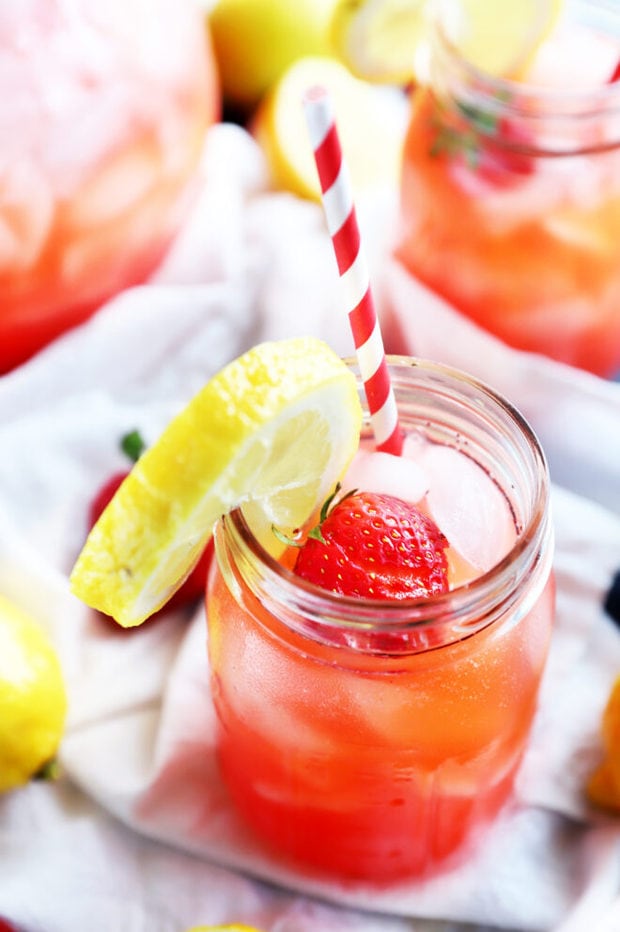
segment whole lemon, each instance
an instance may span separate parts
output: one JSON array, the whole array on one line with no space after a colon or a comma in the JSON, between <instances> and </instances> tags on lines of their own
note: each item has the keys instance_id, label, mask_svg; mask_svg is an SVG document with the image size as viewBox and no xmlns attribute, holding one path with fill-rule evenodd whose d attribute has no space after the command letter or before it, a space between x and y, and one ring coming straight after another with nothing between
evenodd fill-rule
<instances>
[{"instance_id":1,"label":"whole lemon","mask_svg":"<svg viewBox=\"0 0 620 932\"><path fill-rule=\"evenodd\" d=\"M59 745L65 722L67 701L62 672L58 657L43 628L18 607L0 594L0 793L24 784L52 761Z\"/></svg>"},{"instance_id":2,"label":"whole lemon","mask_svg":"<svg viewBox=\"0 0 620 932\"><path fill-rule=\"evenodd\" d=\"M604 757L591 775L586 786L586 792L591 802L598 806L620 813L620 674L613 684L602 716L601 729Z\"/></svg>"},{"instance_id":3,"label":"whole lemon","mask_svg":"<svg viewBox=\"0 0 620 932\"><path fill-rule=\"evenodd\" d=\"M336 0L217 0L209 15L210 32L220 77L222 93L225 101L242 109L252 109L276 80L292 62L305 55L328 54L331 46L329 31L332 11Z\"/></svg>"},{"instance_id":4,"label":"whole lemon","mask_svg":"<svg viewBox=\"0 0 620 932\"><path fill-rule=\"evenodd\" d=\"M210 925L195 926L185 932L261 932L257 928L239 924L229 924L227 925L218 925L214 926Z\"/></svg>"}]
</instances>

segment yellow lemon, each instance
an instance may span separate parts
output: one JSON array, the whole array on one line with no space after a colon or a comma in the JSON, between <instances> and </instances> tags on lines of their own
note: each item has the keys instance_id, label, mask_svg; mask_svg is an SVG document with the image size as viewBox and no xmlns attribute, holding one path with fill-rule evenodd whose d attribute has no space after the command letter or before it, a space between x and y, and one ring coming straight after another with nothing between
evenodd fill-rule
<instances>
[{"instance_id":1,"label":"yellow lemon","mask_svg":"<svg viewBox=\"0 0 620 932\"><path fill-rule=\"evenodd\" d=\"M486 0L457 0L448 8L456 10L454 17L447 25L447 33L464 58L480 69L493 75L516 78L525 76L529 64L542 43L547 39L559 19L564 6L564 0L504 0L500 3L490 3Z\"/></svg>"},{"instance_id":2,"label":"yellow lemon","mask_svg":"<svg viewBox=\"0 0 620 932\"><path fill-rule=\"evenodd\" d=\"M223 925L207 925L195 926L185 931L187 932L261 932L256 928L241 924L227 924Z\"/></svg>"},{"instance_id":3,"label":"yellow lemon","mask_svg":"<svg viewBox=\"0 0 620 932\"><path fill-rule=\"evenodd\" d=\"M333 59L313 56L300 59L285 72L259 106L250 128L266 155L276 187L291 191L304 198L320 200L320 187L302 104L304 93L314 85L326 86L332 100L341 143L353 188L357 192L381 185L393 185L398 182L406 117L406 99L394 89L379 88L353 77L345 66Z\"/></svg>"},{"instance_id":4,"label":"yellow lemon","mask_svg":"<svg viewBox=\"0 0 620 932\"><path fill-rule=\"evenodd\" d=\"M620 676L613 686L604 710L601 729L605 755L603 760L590 777L586 787L587 794L592 802L604 808L620 812Z\"/></svg>"},{"instance_id":5,"label":"yellow lemon","mask_svg":"<svg viewBox=\"0 0 620 932\"><path fill-rule=\"evenodd\" d=\"M361 409L354 376L340 358L323 342L312 338L297 338L258 345L218 372L165 429L160 437L139 459L93 527L71 574L71 588L85 603L115 618L123 627L138 625L164 604L182 583L199 557L219 517L243 504L256 532L265 536L273 524L289 532L302 525L343 475L357 447L361 422Z\"/></svg>"},{"instance_id":6,"label":"yellow lemon","mask_svg":"<svg viewBox=\"0 0 620 932\"><path fill-rule=\"evenodd\" d=\"M67 703L60 662L50 641L41 626L5 597L0 596L0 792L23 785L48 765L54 758L63 733Z\"/></svg>"},{"instance_id":7,"label":"yellow lemon","mask_svg":"<svg viewBox=\"0 0 620 932\"><path fill-rule=\"evenodd\" d=\"M228 103L247 109L253 108L268 89L288 66L300 56L315 54L329 54L329 21L335 0L228 0L218 0L209 16L210 31L219 71L223 96Z\"/></svg>"},{"instance_id":8,"label":"yellow lemon","mask_svg":"<svg viewBox=\"0 0 620 932\"><path fill-rule=\"evenodd\" d=\"M404 84L427 81L433 20L440 15L447 36L464 58L480 69L496 76L515 77L522 74L541 44L548 36L560 15L565 0L502 0L494 3L487 0L340 0L334 9L330 28L334 50L354 75L371 81Z\"/></svg>"},{"instance_id":9,"label":"yellow lemon","mask_svg":"<svg viewBox=\"0 0 620 932\"><path fill-rule=\"evenodd\" d=\"M431 4L426 0L340 0L334 8L330 29L334 51L355 76L373 82L406 85L413 80L416 69L416 59L421 51L425 54L430 32Z\"/></svg>"}]
</instances>

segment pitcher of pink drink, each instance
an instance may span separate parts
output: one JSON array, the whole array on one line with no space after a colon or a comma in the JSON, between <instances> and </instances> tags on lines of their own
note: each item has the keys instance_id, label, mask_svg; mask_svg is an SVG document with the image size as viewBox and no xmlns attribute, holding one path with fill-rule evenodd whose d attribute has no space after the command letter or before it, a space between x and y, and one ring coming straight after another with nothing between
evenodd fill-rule
<instances>
[{"instance_id":1,"label":"pitcher of pink drink","mask_svg":"<svg viewBox=\"0 0 620 932\"><path fill-rule=\"evenodd\" d=\"M143 281L161 259L187 208L206 128L218 116L219 98L215 69L203 16L189 0L108 0L104 3L58 0L23 0L0 7L0 230L0 373L22 362L63 331L86 319L101 303L125 287Z\"/></svg>"}]
</instances>

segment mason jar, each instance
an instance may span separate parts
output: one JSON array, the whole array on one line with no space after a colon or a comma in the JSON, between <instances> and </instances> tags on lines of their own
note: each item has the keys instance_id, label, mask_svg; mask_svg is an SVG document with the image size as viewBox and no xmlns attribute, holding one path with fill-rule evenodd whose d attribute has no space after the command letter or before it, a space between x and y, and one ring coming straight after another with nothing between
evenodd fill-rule
<instances>
[{"instance_id":1,"label":"mason jar","mask_svg":"<svg viewBox=\"0 0 620 932\"><path fill-rule=\"evenodd\" d=\"M215 532L215 559L207 590L208 639L212 690L218 721L217 747L222 776L241 819L268 853L311 875L385 883L432 874L458 862L481 837L511 796L514 779L528 742L552 629L554 607L549 482L544 455L530 427L510 404L475 379L440 365L404 357L389 357L389 370L406 439L463 458L463 473L478 469L509 517L512 533L508 549L488 570L440 595L424 599L381 601L337 595L303 580L291 569L294 555L275 539L269 551L256 539L241 508L220 519ZM361 444L373 446L367 408Z\"/></svg>"},{"instance_id":2,"label":"mason jar","mask_svg":"<svg viewBox=\"0 0 620 932\"><path fill-rule=\"evenodd\" d=\"M460 55L443 3L437 5L427 82L414 91L404 149L401 182L401 222L396 253L408 271L478 325L515 348L542 354L607 377L620 370L620 81L612 80L620 58L620 6L607 0L567 0L565 15L522 80L497 78L478 69Z\"/></svg>"}]
</instances>

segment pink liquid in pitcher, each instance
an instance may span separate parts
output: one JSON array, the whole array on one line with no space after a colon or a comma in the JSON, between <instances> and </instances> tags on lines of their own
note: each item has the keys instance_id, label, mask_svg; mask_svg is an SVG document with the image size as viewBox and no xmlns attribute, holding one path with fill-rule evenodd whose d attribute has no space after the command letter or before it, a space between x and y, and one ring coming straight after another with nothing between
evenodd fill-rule
<instances>
[{"instance_id":1,"label":"pink liquid in pitcher","mask_svg":"<svg viewBox=\"0 0 620 932\"><path fill-rule=\"evenodd\" d=\"M219 113L217 80L204 19L195 6L184 0L107 0L95 3L84 0L22 0L1 4L0 13L0 225L0 373L18 364L66 329L86 319L105 300L127 286L143 281L163 256L187 208L206 129Z\"/></svg>"}]
</instances>

